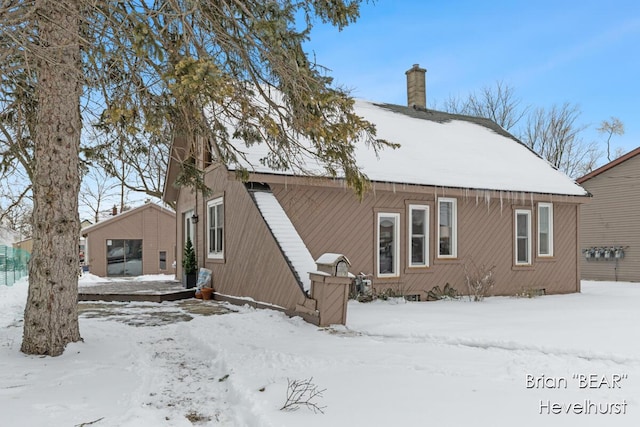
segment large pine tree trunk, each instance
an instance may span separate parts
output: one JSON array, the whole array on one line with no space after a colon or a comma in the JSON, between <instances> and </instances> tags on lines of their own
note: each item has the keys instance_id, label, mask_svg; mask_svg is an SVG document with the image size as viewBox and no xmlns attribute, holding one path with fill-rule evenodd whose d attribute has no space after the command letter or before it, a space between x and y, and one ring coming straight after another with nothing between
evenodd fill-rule
<instances>
[{"instance_id":1,"label":"large pine tree trunk","mask_svg":"<svg viewBox=\"0 0 640 427\"><path fill-rule=\"evenodd\" d=\"M79 0L37 0L39 45L32 51L37 57L38 83L37 87L38 107L35 142L35 153L36 165L33 180L33 250L29 270L29 292L25 311L23 340L21 349L24 353L56 356L62 354L66 345L81 339L78 325L77 302L79 257L79 226L78 205L79 183L78 156L81 128L79 105L81 90L81 77L79 35Z\"/></svg>"}]
</instances>

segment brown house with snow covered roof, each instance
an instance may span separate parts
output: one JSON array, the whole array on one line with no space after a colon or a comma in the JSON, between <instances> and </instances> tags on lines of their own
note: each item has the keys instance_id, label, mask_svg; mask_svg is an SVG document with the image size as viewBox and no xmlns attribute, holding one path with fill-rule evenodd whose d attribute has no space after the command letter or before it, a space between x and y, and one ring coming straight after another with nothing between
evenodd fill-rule
<instances>
[{"instance_id":1,"label":"brown house with snow covered roof","mask_svg":"<svg viewBox=\"0 0 640 427\"><path fill-rule=\"evenodd\" d=\"M187 139L175 139L165 187L164 200L177 203L177 241L180 246L189 235L195 243L199 266L212 269L215 292L271 304L289 310L314 314L315 305L308 272L317 270L314 261L324 253L344 254L351 263L350 272L369 274L376 292L390 291L417 300L424 300L433 287L447 284L466 294L465 266L473 272L473 265L493 267L495 282L492 295L510 295L525 291L568 293L580 291L578 232L578 210L588 193L493 122L487 120L424 109L425 70L415 66L407 72L409 107L356 101L355 111L376 126L379 137L402 145L398 150L383 151L378 158L363 146L355 155L371 182L371 189L361 202L342 180L306 176L270 169L256 161L267 152L261 144L246 148L249 176L246 182L239 180L231 166L217 163L206 166L202 159L195 160L205 169L205 182L213 191L209 198L173 185L179 170L178 160L193 156Z\"/></svg>"},{"instance_id":2,"label":"brown house with snow covered roof","mask_svg":"<svg viewBox=\"0 0 640 427\"><path fill-rule=\"evenodd\" d=\"M640 147L578 179L579 183L593 195L593 200L582 206L580 214L581 248L582 252L581 263L582 278L590 280L625 281L640 282L640 200Z\"/></svg>"}]
</instances>

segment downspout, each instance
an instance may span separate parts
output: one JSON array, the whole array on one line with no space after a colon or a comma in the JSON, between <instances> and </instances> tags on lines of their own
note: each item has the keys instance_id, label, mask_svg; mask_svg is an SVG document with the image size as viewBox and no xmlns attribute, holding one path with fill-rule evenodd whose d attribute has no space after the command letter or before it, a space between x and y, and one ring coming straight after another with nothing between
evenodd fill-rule
<instances>
[{"instance_id":1,"label":"downspout","mask_svg":"<svg viewBox=\"0 0 640 427\"><path fill-rule=\"evenodd\" d=\"M199 252L198 239L198 222L200 221L200 217L198 211L198 191L199 190L195 189L195 196L194 215L196 219L196 221L193 228L194 230L194 234L193 238L194 240L193 244L194 250L196 254L196 260L198 260L199 256L198 257L200 250ZM193 215L191 219L193 223Z\"/></svg>"},{"instance_id":2,"label":"downspout","mask_svg":"<svg viewBox=\"0 0 640 427\"><path fill-rule=\"evenodd\" d=\"M202 242L201 261L200 267L206 268L204 264L206 259L207 248L205 247L207 240L205 237L206 235L205 225L202 225ZM198 215L198 224L207 224L204 220L206 216L204 201L204 197L201 198L202 210L202 215ZM196 210L198 207L198 195L196 190ZM199 220L202 219L202 221Z\"/></svg>"},{"instance_id":3,"label":"downspout","mask_svg":"<svg viewBox=\"0 0 640 427\"><path fill-rule=\"evenodd\" d=\"M207 214L206 209L204 197L202 197L202 202L201 200L202 208L202 215L198 217L202 219L201 223L203 224L201 228L203 239L202 238L203 245L201 253L201 262L200 266L204 268L206 268L205 264L206 258L206 254L208 249L204 246L206 243L206 229L204 224L207 223L203 220L205 219ZM198 233L196 230L196 235L198 235Z\"/></svg>"}]
</instances>

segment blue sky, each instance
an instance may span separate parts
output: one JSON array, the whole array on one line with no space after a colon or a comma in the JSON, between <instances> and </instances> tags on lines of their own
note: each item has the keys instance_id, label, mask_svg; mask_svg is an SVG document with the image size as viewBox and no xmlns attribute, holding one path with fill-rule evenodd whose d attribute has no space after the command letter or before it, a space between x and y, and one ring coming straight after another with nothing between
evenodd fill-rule
<instances>
[{"instance_id":1,"label":"blue sky","mask_svg":"<svg viewBox=\"0 0 640 427\"><path fill-rule=\"evenodd\" d=\"M589 126L582 134L582 139L600 141L606 149L605 138L595 131L602 121L614 115L625 124L625 135L612 137L612 148L621 147L625 152L640 146L640 38L640 1L605 1L475 1L379 0L374 3L363 3L360 20L341 31L327 25L316 24L306 49L318 63L328 68L336 83L351 89L353 97L406 105L406 78L404 72L416 63L427 69L427 103L429 107L437 106L451 96L465 98L468 94L501 81L513 88L524 105L546 108L566 102L577 105L582 112L577 124Z\"/></svg>"}]
</instances>

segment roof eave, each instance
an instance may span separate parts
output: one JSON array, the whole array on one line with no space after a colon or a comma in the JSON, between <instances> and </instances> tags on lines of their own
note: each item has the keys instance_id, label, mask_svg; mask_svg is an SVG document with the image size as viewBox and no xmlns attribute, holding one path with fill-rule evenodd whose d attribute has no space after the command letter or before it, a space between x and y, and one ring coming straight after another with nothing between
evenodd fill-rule
<instances>
[{"instance_id":1,"label":"roof eave","mask_svg":"<svg viewBox=\"0 0 640 427\"><path fill-rule=\"evenodd\" d=\"M579 200L591 197L586 189L584 194L573 194L542 191L507 189L476 188L421 184L370 180L376 191L402 191L411 193L440 192L445 189L462 194L468 191L504 193L522 193L536 195L541 197L546 196L553 196L575 198ZM341 178L334 178L319 176L304 176L288 174L269 173L259 172L253 172L249 174L247 181L252 182L257 182L269 184L296 185L294 184L322 187L343 188L347 190L348 186L345 179ZM230 179L237 179L235 171L230 170L229 175Z\"/></svg>"},{"instance_id":2,"label":"roof eave","mask_svg":"<svg viewBox=\"0 0 640 427\"><path fill-rule=\"evenodd\" d=\"M640 147L635 149L612 161L589 173L577 179L576 182L580 184L603 173L624 162L640 154Z\"/></svg>"},{"instance_id":3,"label":"roof eave","mask_svg":"<svg viewBox=\"0 0 640 427\"><path fill-rule=\"evenodd\" d=\"M180 169L180 159L185 159L188 148L187 143L187 137L174 137L170 149L170 156L165 177L162 200L167 203L171 204L177 202L179 190L179 188L174 184L178 176Z\"/></svg>"},{"instance_id":4,"label":"roof eave","mask_svg":"<svg viewBox=\"0 0 640 427\"><path fill-rule=\"evenodd\" d=\"M144 204L103 220L85 228L81 230L81 235L84 236L99 229L109 225L110 224L118 221L124 218L126 218L146 209L156 209L161 212L163 212L175 217L175 213L171 209L160 206L152 202L149 202Z\"/></svg>"}]
</instances>

